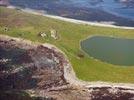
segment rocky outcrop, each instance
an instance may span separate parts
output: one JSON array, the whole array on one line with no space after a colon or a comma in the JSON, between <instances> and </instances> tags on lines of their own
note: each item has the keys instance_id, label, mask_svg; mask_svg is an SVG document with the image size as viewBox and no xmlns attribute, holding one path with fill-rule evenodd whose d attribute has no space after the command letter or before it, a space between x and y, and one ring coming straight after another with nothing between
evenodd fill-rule
<instances>
[{"instance_id":1,"label":"rocky outcrop","mask_svg":"<svg viewBox=\"0 0 134 100\"><path fill-rule=\"evenodd\" d=\"M30 89L37 88L46 89L52 87L60 86L66 84L66 81L63 76L64 74L63 68L64 70L63 63L65 62L64 58L62 54L58 52L56 52L52 49L50 49L42 45L33 45L23 42L25 43L21 43L21 41L17 42L16 40L12 39L5 39L1 38L0 41L0 89Z\"/></svg>"},{"instance_id":2,"label":"rocky outcrop","mask_svg":"<svg viewBox=\"0 0 134 100\"><path fill-rule=\"evenodd\" d=\"M8 37L6 36L0 36L0 100L13 100L67 100L133 100L134 98L134 88L132 84L129 88L115 85L108 83L111 85L102 84L98 83L90 84L92 83L83 82L77 79L66 56L57 48L56 47L49 44L34 44L31 42L26 40Z\"/></svg>"}]
</instances>

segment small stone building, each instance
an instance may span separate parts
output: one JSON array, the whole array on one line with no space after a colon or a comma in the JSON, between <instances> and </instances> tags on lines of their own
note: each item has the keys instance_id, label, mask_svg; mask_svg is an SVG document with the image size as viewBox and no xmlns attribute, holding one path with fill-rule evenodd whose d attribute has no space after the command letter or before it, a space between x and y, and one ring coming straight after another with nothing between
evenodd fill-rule
<instances>
[{"instance_id":1,"label":"small stone building","mask_svg":"<svg viewBox=\"0 0 134 100\"><path fill-rule=\"evenodd\" d=\"M53 29L51 29L50 32L52 38L57 39L59 38L58 35L57 31Z\"/></svg>"},{"instance_id":2,"label":"small stone building","mask_svg":"<svg viewBox=\"0 0 134 100\"><path fill-rule=\"evenodd\" d=\"M47 34L45 32L41 32L37 34L42 37L47 37Z\"/></svg>"}]
</instances>

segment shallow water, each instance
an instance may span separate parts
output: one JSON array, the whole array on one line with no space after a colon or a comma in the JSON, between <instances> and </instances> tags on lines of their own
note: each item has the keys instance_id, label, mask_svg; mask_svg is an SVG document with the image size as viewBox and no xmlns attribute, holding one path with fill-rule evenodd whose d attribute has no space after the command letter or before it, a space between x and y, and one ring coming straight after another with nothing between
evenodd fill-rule
<instances>
[{"instance_id":1,"label":"shallow water","mask_svg":"<svg viewBox=\"0 0 134 100\"><path fill-rule=\"evenodd\" d=\"M96 36L89 38L81 42L81 47L88 55L89 53L89 56L102 61L113 64L117 65L132 66L134 65L134 39L127 39L115 38L99 36Z\"/></svg>"},{"instance_id":2,"label":"shallow water","mask_svg":"<svg viewBox=\"0 0 134 100\"><path fill-rule=\"evenodd\" d=\"M10 4L16 6L22 7L25 8L29 8L34 9L43 10L50 14L57 15L65 17L77 19L96 22L111 22L113 25L113 23L116 25L130 26L134 26L134 0L129 0L125 2L120 2L123 0L10 0Z\"/></svg>"}]
</instances>

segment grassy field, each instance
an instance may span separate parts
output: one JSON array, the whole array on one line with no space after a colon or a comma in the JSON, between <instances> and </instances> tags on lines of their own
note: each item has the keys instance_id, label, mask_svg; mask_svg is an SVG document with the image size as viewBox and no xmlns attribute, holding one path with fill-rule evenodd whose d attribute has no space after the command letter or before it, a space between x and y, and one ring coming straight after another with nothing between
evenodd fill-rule
<instances>
[{"instance_id":1,"label":"grassy field","mask_svg":"<svg viewBox=\"0 0 134 100\"><path fill-rule=\"evenodd\" d=\"M36 42L40 42L44 43L47 42L55 45L65 52L69 59L76 73L77 77L83 80L88 81L102 81L115 82L134 83L134 66L129 67L125 66L120 66L108 64L100 61L97 61L91 58L85 54L80 50L80 46L79 44L80 40L81 40L88 37L88 36L99 35L111 36L127 38L134 38L134 30L116 29L112 28L100 27L85 25L79 25L67 22L65 22L45 17L26 13L17 10L13 10L1 7L0 10L0 34L4 34L15 37L19 37L31 40ZM60 35L60 39L59 40L55 40L53 39L49 36L44 38L38 36L39 31L40 32L45 32L49 34L50 34L50 29L54 29L57 30L59 35ZM77 56L81 54L85 56L81 58ZM5 31L5 27L9 27L7 31Z\"/></svg>"}]
</instances>

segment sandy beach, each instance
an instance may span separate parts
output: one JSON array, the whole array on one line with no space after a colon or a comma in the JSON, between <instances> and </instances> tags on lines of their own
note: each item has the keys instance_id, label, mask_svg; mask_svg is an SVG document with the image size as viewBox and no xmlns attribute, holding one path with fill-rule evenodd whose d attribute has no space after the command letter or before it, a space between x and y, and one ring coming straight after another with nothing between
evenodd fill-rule
<instances>
[{"instance_id":1,"label":"sandy beach","mask_svg":"<svg viewBox=\"0 0 134 100\"><path fill-rule=\"evenodd\" d=\"M60 20L63 21L69 22L77 24L88 25L94 26L107 27L115 28L126 29L134 29L134 27L120 26L119 26L114 25L110 24L115 22L101 22L103 23L93 22L87 21L79 20L68 18L63 17L59 16L51 15L44 13L44 11L29 9L30 8L20 9L19 7L19 11L20 10L24 12L33 14L37 15L41 15L47 17ZM14 9L18 9L17 7L13 6L9 6L6 8Z\"/></svg>"}]
</instances>

